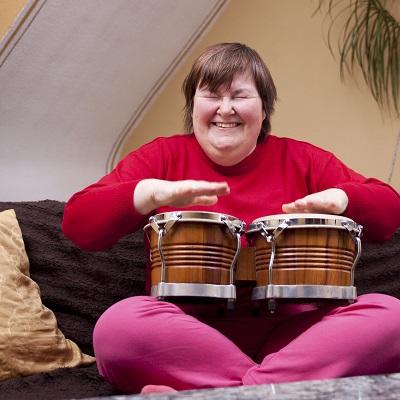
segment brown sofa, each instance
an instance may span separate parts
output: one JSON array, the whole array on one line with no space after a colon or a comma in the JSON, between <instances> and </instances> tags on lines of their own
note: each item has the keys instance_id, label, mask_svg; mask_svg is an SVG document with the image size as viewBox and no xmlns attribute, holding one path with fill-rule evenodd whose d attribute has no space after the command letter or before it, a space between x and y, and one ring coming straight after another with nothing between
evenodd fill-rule
<instances>
[{"instance_id":1,"label":"brown sofa","mask_svg":"<svg viewBox=\"0 0 400 400\"><path fill-rule=\"evenodd\" d=\"M146 256L143 245L143 232L137 232L124 238L110 250L93 253L87 253L80 250L64 237L61 231L61 223L65 203L49 200L34 202L0 202L0 211L14 209L18 220L30 265L30 278L38 285L43 306L53 312L60 331L66 338L77 345L84 355L93 355L92 334L96 320L109 306L125 297L144 294ZM17 376L0 382L0 398L21 400L34 398L47 399L77 399L109 396L121 394L100 377L95 363L56 369L27 376ZM377 292L388 294L400 298L400 229L389 242L383 245L363 244L362 256L356 271L356 283L358 294Z\"/></svg>"}]
</instances>

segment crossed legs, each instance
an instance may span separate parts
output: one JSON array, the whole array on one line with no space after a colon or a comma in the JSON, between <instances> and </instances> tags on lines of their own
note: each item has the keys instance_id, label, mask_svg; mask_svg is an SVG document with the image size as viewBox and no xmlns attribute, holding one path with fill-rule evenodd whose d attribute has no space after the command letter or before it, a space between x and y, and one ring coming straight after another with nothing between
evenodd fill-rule
<instances>
[{"instance_id":1,"label":"crossed legs","mask_svg":"<svg viewBox=\"0 0 400 400\"><path fill-rule=\"evenodd\" d=\"M138 393L145 385L165 385L178 390L272 383L314 379L323 379L357 375L400 372L400 301L389 296L372 294L360 296L353 305L330 303L323 307L293 315L276 314L262 317L198 319L185 313L176 305L145 296L132 297L115 304L102 315L96 326L94 334L94 348L100 373L110 384L127 393Z\"/></svg>"}]
</instances>

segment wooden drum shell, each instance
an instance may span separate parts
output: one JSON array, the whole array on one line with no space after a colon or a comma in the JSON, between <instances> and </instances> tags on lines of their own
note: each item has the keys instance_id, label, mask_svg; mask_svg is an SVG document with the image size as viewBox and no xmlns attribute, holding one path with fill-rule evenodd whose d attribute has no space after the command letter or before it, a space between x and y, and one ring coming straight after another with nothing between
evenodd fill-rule
<instances>
[{"instance_id":1,"label":"wooden drum shell","mask_svg":"<svg viewBox=\"0 0 400 400\"><path fill-rule=\"evenodd\" d=\"M319 227L315 228L310 227L306 228L288 228L275 240L275 254L272 271L273 285L315 285L338 286L350 286L351 278L351 270L354 262L355 244L350 235L346 229L323 228ZM253 236L252 243L255 248L255 262L257 286L265 286L269 284L269 267L272 245L259 233Z\"/></svg>"},{"instance_id":2,"label":"wooden drum shell","mask_svg":"<svg viewBox=\"0 0 400 400\"><path fill-rule=\"evenodd\" d=\"M237 241L225 224L206 221L190 221L180 220L162 238L162 246L165 262L165 283L190 283L224 285L228 285L230 281L230 271L237 249ZM150 243L151 269L151 286L156 285L161 282L162 270L162 262L158 246L158 233L150 227L145 227L145 231L149 237Z\"/></svg>"},{"instance_id":3,"label":"wooden drum shell","mask_svg":"<svg viewBox=\"0 0 400 400\"><path fill-rule=\"evenodd\" d=\"M268 296L284 297L289 294L289 288L302 287L307 287L307 293L301 289L297 290L299 296L312 297L323 292L316 287L322 287L327 288L322 295L326 298L338 296L343 299L348 296L353 297L353 289L347 291L348 287L354 288L354 270L361 253L361 241L362 227L347 217L325 214L283 214L258 218L250 225L246 234L248 242L255 250L256 287L253 291L256 297L263 296L262 288L269 287ZM335 287L344 289L343 294L338 290L330 289ZM298 296L293 294L290 291L290 296Z\"/></svg>"}]
</instances>

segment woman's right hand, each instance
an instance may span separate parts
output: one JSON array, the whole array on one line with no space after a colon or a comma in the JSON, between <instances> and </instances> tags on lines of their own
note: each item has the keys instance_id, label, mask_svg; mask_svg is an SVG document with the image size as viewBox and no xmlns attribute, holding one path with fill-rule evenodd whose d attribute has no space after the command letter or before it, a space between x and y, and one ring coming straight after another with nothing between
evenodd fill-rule
<instances>
[{"instance_id":1,"label":"woman's right hand","mask_svg":"<svg viewBox=\"0 0 400 400\"><path fill-rule=\"evenodd\" d=\"M148 214L153 210L163 206L168 206L182 208L195 205L212 205L218 202L218 196L229 194L230 190L227 182L211 182L200 180L193 180L171 181L152 179L146 179L139 182L136 187L133 198L134 206L137 212L144 215Z\"/></svg>"}]
</instances>

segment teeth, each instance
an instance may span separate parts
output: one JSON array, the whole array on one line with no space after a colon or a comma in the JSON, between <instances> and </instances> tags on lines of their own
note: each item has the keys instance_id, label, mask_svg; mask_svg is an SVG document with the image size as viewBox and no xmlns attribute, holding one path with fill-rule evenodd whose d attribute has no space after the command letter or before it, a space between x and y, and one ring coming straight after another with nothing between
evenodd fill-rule
<instances>
[{"instance_id":1,"label":"teeth","mask_svg":"<svg viewBox=\"0 0 400 400\"><path fill-rule=\"evenodd\" d=\"M239 125L240 124L234 123L215 123L216 126L223 128L233 128Z\"/></svg>"}]
</instances>

